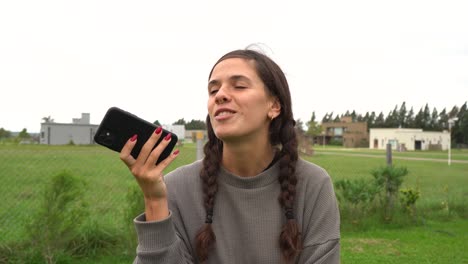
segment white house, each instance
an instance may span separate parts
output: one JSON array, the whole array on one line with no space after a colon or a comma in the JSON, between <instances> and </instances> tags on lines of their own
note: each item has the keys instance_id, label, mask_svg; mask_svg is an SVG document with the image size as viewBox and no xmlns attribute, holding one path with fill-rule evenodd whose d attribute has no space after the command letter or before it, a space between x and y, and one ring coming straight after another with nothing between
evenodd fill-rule
<instances>
[{"instance_id":1,"label":"white house","mask_svg":"<svg viewBox=\"0 0 468 264\"><path fill-rule=\"evenodd\" d=\"M40 144L57 145L63 145L72 143L80 145L91 144L95 144L94 140L94 136L99 125L90 124L90 113L82 113L82 118L73 118L71 123L63 123L47 122L41 123L40 138Z\"/></svg>"},{"instance_id":2,"label":"white house","mask_svg":"<svg viewBox=\"0 0 468 264\"><path fill-rule=\"evenodd\" d=\"M169 131L177 136L179 141L181 142L184 141L185 137L185 125L162 125L163 128Z\"/></svg>"},{"instance_id":3,"label":"white house","mask_svg":"<svg viewBox=\"0 0 468 264\"><path fill-rule=\"evenodd\" d=\"M386 144L391 144L393 150L401 151L410 150L448 150L449 145L450 135L448 131L439 132L433 131L424 131L421 129L393 128L374 128L370 129L369 138L369 149L386 149Z\"/></svg>"}]
</instances>

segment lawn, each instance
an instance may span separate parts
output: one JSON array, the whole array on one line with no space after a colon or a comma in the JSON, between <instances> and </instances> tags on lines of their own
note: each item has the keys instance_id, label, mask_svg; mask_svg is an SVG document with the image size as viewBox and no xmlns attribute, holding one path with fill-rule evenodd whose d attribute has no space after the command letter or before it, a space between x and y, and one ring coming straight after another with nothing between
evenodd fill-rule
<instances>
[{"instance_id":1,"label":"lawn","mask_svg":"<svg viewBox=\"0 0 468 264\"><path fill-rule=\"evenodd\" d=\"M466 199L468 195L468 163L454 163L450 166L441 162L394 159L394 165L407 167L409 172L402 186L416 188L422 193L417 205L421 215L424 219L424 224L407 226L390 226L374 223L364 230L355 230L345 223L342 233L342 263L467 263L467 240L468 220ZM0 246L24 239L24 226L34 212L41 197L42 187L55 175L65 170L84 180L86 184L86 199L92 212L100 223L120 228L128 223L123 215L126 204L126 195L130 187L135 186L135 182L125 166L119 161L118 154L99 146L84 146L0 145L0 196ZM374 152L379 158L340 155L339 152L354 153L370 153L366 150L335 150L327 148L327 152L336 151L336 154L321 154L318 146L316 153L313 157L303 157L326 169L334 180L340 179L371 178L370 170L385 165L385 156L380 153ZM129 263L132 257L124 254L108 256L103 253L92 259L74 260L73 263ZM195 160L196 147L190 143L180 147L181 154L167 171ZM414 157L444 158L447 153L408 152L403 155ZM454 151L453 159L464 159L468 152Z\"/></svg>"}]
</instances>

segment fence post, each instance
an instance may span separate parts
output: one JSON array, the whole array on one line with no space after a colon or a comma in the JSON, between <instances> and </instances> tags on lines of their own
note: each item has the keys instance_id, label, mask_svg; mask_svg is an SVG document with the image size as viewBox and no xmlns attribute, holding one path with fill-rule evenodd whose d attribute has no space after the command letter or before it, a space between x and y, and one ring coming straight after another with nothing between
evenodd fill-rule
<instances>
[{"instance_id":1,"label":"fence post","mask_svg":"<svg viewBox=\"0 0 468 264\"><path fill-rule=\"evenodd\" d=\"M387 144L386 147L386 158L387 166L391 166L392 164L392 146L391 144Z\"/></svg>"},{"instance_id":2,"label":"fence post","mask_svg":"<svg viewBox=\"0 0 468 264\"><path fill-rule=\"evenodd\" d=\"M196 133L196 159L198 160L203 159L204 155L203 150L203 132L199 131L197 132Z\"/></svg>"}]
</instances>

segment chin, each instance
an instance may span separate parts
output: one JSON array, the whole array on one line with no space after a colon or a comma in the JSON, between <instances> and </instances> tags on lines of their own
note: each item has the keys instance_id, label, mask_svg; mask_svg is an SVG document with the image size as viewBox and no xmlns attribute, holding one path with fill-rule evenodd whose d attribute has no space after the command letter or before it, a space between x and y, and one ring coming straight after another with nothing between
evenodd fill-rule
<instances>
[{"instance_id":1,"label":"chin","mask_svg":"<svg viewBox=\"0 0 468 264\"><path fill-rule=\"evenodd\" d=\"M231 139L233 139L239 137L238 133L233 132L233 130L228 128L229 127L216 127L218 128L213 128L216 136L219 140L224 141Z\"/></svg>"}]
</instances>

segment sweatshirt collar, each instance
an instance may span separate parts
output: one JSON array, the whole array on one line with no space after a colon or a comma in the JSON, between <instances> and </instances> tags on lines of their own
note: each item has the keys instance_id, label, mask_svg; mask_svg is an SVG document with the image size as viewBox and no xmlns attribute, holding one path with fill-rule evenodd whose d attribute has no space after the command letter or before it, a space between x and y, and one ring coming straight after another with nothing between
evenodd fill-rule
<instances>
[{"instance_id":1,"label":"sweatshirt collar","mask_svg":"<svg viewBox=\"0 0 468 264\"><path fill-rule=\"evenodd\" d=\"M248 177L242 177L234 174L228 171L222 166L221 166L220 170L219 181L224 182L235 187L247 189L251 189L263 187L271 184L277 182L278 178L279 170L279 162L275 162L273 165L268 168L257 175Z\"/></svg>"}]
</instances>

